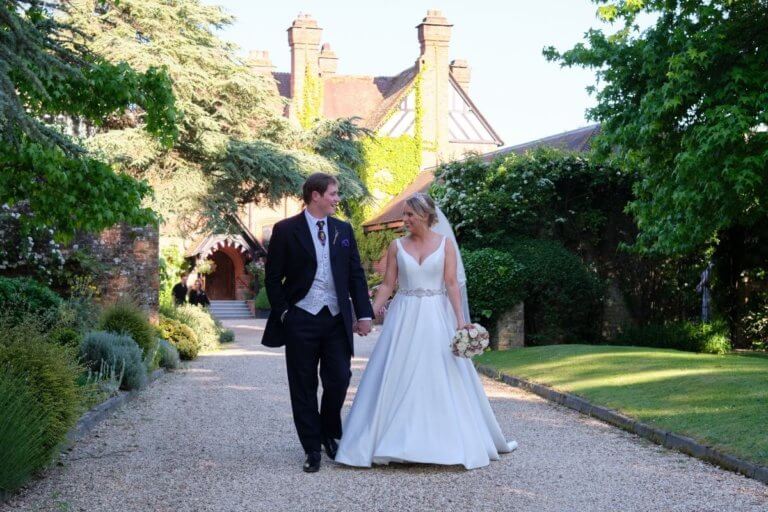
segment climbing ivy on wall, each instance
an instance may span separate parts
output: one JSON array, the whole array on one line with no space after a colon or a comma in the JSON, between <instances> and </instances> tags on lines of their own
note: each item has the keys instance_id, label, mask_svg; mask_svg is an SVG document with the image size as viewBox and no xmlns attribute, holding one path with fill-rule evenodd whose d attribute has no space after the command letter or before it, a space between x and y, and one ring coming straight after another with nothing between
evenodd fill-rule
<instances>
[{"instance_id":1,"label":"climbing ivy on wall","mask_svg":"<svg viewBox=\"0 0 768 512\"><path fill-rule=\"evenodd\" d=\"M365 163L360 175L362 179L372 196L372 200L364 204L362 214L365 219L369 218L381 208L393 197L402 191L418 174L421 164L421 146L415 137L407 135L402 135L398 137L383 137L363 139L363 151Z\"/></svg>"},{"instance_id":2,"label":"climbing ivy on wall","mask_svg":"<svg viewBox=\"0 0 768 512\"><path fill-rule=\"evenodd\" d=\"M311 72L308 64L305 69L303 96L303 103L301 112L299 114L299 121L303 129L310 129L321 115L320 109L323 90L322 87L322 82L320 78L317 74Z\"/></svg>"},{"instance_id":3,"label":"climbing ivy on wall","mask_svg":"<svg viewBox=\"0 0 768 512\"><path fill-rule=\"evenodd\" d=\"M412 182L419 172L422 164L422 151L425 145L422 136L423 115L422 86L423 68L415 78L412 90L415 96L415 110L414 135L403 135L396 137L380 137L363 139L363 151L365 163L360 171L360 177L372 195L372 199L366 203L353 216L361 222L371 217ZM387 117L394 115L398 110L392 110Z\"/></svg>"}]
</instances>

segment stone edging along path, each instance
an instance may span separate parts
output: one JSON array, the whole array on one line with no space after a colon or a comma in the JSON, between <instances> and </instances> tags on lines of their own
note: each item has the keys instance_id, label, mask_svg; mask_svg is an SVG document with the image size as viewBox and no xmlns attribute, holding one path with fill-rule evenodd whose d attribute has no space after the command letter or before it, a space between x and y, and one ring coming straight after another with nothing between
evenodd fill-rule
<instances>
[{"instance_id":1,"label":"stone edging along path","mask_svg":"<svg viewBox=\"0 0 768 512\"><path fill-rule=\"evenodd\" d=\"M142 393L142 389L133 391L121 392L118 395L114 396L95 406L83 414L74 427L68 432L65 446L68 447L85 437L94 427L111 413L124 404L138 397ZM167 371L161 368L154 371L149 377L147 387Z\"/></svg>"},{"instance_id":2,"label":"stone edging along path","mask_svg":"<svg viewBox=\"0 0 768 512\"><path fill-rule=\"evenodd\" d=\"M584 399L571 394L557 391L547 386L502 373L487 365L476 364L477 371L491 378L533 393L541 397L579 412L585 415L593 417L670 449L675 450L768 484L768 467L758 465L724 453L699 443L688 437L666 431L636 420L611 409L594 405Z\"/></svg>"}]
</instances>

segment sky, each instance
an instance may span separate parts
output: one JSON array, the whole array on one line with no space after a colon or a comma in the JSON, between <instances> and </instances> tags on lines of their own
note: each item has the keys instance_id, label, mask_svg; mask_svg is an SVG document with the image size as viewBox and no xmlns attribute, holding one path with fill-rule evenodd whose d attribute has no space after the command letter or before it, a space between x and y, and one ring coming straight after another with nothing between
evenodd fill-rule
<instances>
[{"instance_id":1,"label":"sky","mask_svg":"<svg viewBox=\"0 0 768 512\"><path fill-rule=\"evenodd\" d=\"M547 62L542 53L543 48L550 45L564 51L582 40L587 29L601 25L596 16L596 5L588 0L393 0L381 1L359 0L289 0L262 2L239 0L203 0L207 4L220 5L237 19L233 24L222 29L221 36L239 46L243 55L252 50L268 50L277 71L290 71L290 54L286 30L300 12L312 15L323 30L323 42L330 43L338 58L338 74L392 76L412 65L420 54L416 27L430 9L439 9L453 25L450 46L450 59L467 59L471 70L470 96L507 146L527 142L591 124L586 118L586 109L594 105L594 100L584 89L595 82L593 71L580 68L561 68L558 63Z\"/></svg>"}]
</instances>

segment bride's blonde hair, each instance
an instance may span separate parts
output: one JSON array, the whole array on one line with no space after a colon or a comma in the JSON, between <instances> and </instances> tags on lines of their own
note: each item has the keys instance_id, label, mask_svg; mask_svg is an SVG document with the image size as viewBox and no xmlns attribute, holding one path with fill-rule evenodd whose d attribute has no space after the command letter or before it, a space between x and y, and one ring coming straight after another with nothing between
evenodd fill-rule
<instances>
[{"instance_id":1,"label":"bride's blonde hair","mask_svg":"<svg viewBox=\"0 0 768 512\"><path fill-rule=\"evenodd\" d=\"M433 199L428 195L424 193L415 193L406 199L405 203L418 215L426 218L428 227L434 226L437 222L437 218L436 207Z\"/></svg>"}]
</instances>

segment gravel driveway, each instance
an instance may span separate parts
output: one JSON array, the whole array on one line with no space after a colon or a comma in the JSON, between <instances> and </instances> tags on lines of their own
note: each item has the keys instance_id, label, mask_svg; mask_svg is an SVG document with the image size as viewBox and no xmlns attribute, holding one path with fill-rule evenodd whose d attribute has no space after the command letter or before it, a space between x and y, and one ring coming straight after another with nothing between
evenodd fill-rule
<instances>
[{"instance_id":1,"label":"gravel driveway","mask_svg":"<svg viewBox=\"0 0 768 512\"><path fill-rule=\"evenodd\" d=\"M307 475L301 471L303 456L292 422L282 350L266 348L257 343L263 329L263 320L225 322L237 332L237 342L216 353L201 356L185 370L164 375L138 398L100 424L53 468L10 502L0 506L0 511L20 510L87 511L420 510L599 511L768 511L768 486L655 445L506 385L484 379L486 389L504 432L520 444L518 450L487 467L469 472L460 467L396 465L365 470L340 467L325 459L319 474ZM350 401L375 340L373 336L358 340Z\"/></svg>"}]
</instances>

